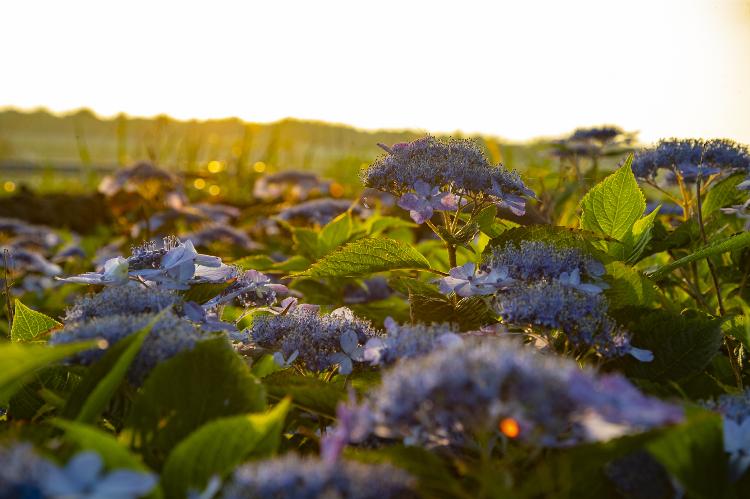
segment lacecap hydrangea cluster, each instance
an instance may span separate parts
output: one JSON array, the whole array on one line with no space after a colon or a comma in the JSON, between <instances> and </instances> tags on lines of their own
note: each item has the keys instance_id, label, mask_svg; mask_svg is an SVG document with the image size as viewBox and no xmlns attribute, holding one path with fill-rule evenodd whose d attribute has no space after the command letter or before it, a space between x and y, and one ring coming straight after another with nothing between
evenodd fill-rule
<instances>
[{"instance_id":1,"label":"lacecap hydrangea cluster","mask_svg":"<svg viewBox=\"0 0 750 499\"><path fill-rule=\"evenodd\" d=\"M341 411L353 443L372 435L427 446L467 446L471 437L484 436L497 432L503 421L512 421L517 431L510 436L532 445L547 447L558 447L610 439L680 422L684 416L681 408L641 393L621 374L600 374L589 368L582 369L569 358L541 354L518 343L499 339L469 339L406 362L401 362L383 373L381 384L370 392L361 403Z\"/></svg>"},{"instance_id":2,"label":"lacecap hydrangea cluster","mask_svg":"<svg viewBox=\"0 0 750 499\"><path fill-rule=\"evenodd\" d=\"M385 320L386 335L370 338L364 346L363 359L373 365L386 365L391 364L401 359L409 359L428 354L436 349L449 346L462 340L458 329L450 324L433 324L429 325L420 323L399 325L390 317Z\"/></svg>"},{"instance_id":3,"label":"lacecap hydrangea cluster","mask_svg":"<svg viewBox=\"0 0 750 499\"><path fill-rule=\"evenodd\" d=\"M474 141L459 139L441 139L428 136L409 143L400 143L384 149L388 152L361 172L362 180L366 186L388 192L400 197L397 205L410 211L411 219L420 224L430 219L435 211L455 211L461 203L472 202L479 205L490 202L509 209L517 215L524 215L527 196L534 198L534 192L527 188L517 172L505 169L502 165L492 165Z\"/></svg>"},{"instance_id":4,"label":"lacecap hydrangea cluster","mask_svg":"<svg viewBox=\"0 0 750 499\"><path fill-rule=\"evenodd\" d=\"M363 346L371 339L380 334L369 322L355 317L351 310L344 308L337 309L329 314L321 315L314 308L298 307L275 315L257 316L248 332L251 340L258 346L275 351L274 357L279 365L287 366L298 360L309 370L318 372L323 371L338 365L342 375L351 373L354 363L364 361Z\"/></svg>"},{"instance_id":5,"label":"lacecap hydrangea cluster","mask_svg":"<svg viewBox=\"0 0 750 499\"><path fill-rule=\"evenodd\" d=\"M98 294L82 298L68 310L64 328L51 335L49 343L53 345L93 339L103 340L102 346L108 348L154 322L128 372L128 380L135 385L140 385L156 365L182 351L189 350L206 337L194 324L176 314L176 310L183 306L179 297L171 291L151 289L138 286L111 286ZM75 354L71 361L87 365L94 363L105 354L105 349L94 348ZM174 309L164 310L170 306Z\"/></svg>"},{"instance_id":6,"label":"lacecap hydrangea cluster","mask_svg":"<svg viewBox=\"0 0 750 499\"><path fill-rule=\"evenodd\" d=\"M746 146L727 139L667 139L659 142L656 146L644 149L635 154L632 164L632 169L635 176L642 179L652 181L660 169L668 170L672 175L679 175L685 182L695 182L699 177L703 178L720 173L750 172L750 151ZM745 181L737 187L744 189L750 188L750 181Z\"/></svg>"},{"instance_id":7,"label":"lacecap hydrangea cluster","mask_svg":"<svg viewBox=\"0 0 750 499\"><path fill-rule=\"evenodd\" d=\"M561 247L542 241L523 241L496 247L478 268L472 263L452 269L447 277L440 280L441 291L445 293L454 292L460 296L492 295L492 304L503 321L510 324L524 325L529 324L563 332L574 348L581 350L594 349L600 356L615 357L630 354L643 361L651 360L651 352L631 347L629 333L608 316L608 303L602 292L607 286L603 279L605 269L602 263L577 248Z\"/></svg>"},{"instance_id":8,"label":"lacecap hydrangea cluster","mask_svg":"<svg viewBox=\"0 0 750 499\"><path fill-rule=\"evenodd\" d=\"M134 470L120 469L105 472L103 460L97 453L90 451L81 452L75 455L63 467L39 455L29 443L17 443L6 447L0 447L0 499L49 499L72 498L103 498L134 499L145 496L157 485L157 479L153 474Z\"/></svg>"},{"instance_id":9,"label":"lacecap hydrangea cluster","mask_svg":"<svg viewBox=\"0 0 750 499\"><path fill-rule=\"evenodd\" d=\"M405 472L392 466L383 464L368 464L349 461L328 462L312 457L302 457L292 454L288 454L282 457L264 461L252 462L242 466L235 471L224 488L222 497L226 499L289 498L309 499L326 498L367 499L408 498L417 497L414 491L415 481Z\"/></svg>"}]
</instances>

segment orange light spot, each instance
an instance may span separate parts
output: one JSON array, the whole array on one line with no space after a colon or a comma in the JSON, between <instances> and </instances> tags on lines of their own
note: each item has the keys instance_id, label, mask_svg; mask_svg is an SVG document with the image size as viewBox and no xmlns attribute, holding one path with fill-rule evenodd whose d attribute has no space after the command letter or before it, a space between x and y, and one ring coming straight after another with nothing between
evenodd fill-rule
<instances>
[{"instance_id":1,"label":"orange light spot","mask_svg":"<svg viewBox=\"0 0 750 499\"><path fill-rule=\"evenodd\" d=\"M194 180L193 184L196 189L202 189L206 187L206 182L205 180L201 178L198 178Z\"/></svg>"},{"instance_id":2,"label":"orange light spot","mask_svg":"<svg viewBox=\"0 0 750 499\"><path fill-rule=\"evenodd\" d=\"M340 184L335 182L330 185L330 195L335 198L337 198L341 197L344 193L344 187Z\"/></svg>"},{"instance_id":3,"label":"orange light spot","mask_svg":"<svg viewBox=\"0 0 750 499\"><path fill-rule=\"evenodd\" d=\"M516 438L520 432L520 428L518 423L515 419L511 418L505 418L500 421L499 426L500 431L505 435L510 438Z\"/></svg>"},{"instance_id":4,"label":"orange light spot","mask_svg":"<svg viewBox=\"0 0 750 499\"><path fill-rule=\"evenodd\" d=\"M221 192L221 188L217 185L211 185L208 190L209 194L212 196L218 196Z\"/></svg>"}]
</instances>

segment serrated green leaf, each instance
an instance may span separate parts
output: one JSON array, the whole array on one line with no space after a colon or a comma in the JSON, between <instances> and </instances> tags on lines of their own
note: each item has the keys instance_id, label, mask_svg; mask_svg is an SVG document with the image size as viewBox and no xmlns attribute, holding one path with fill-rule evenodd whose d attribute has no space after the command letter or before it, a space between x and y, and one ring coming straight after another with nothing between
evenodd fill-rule
<instances>
[{"instance_id":1,"label":"serrated green leaf","mask_svg":"<svg viewBox=\"0 0 750 499\"><path fill-rule=\"evenodd\" d=\"M222 479L238 465L244 462L250 457L265 457L273 455L278 448L285 419L290 406L290 399L285 399L265 414L251 414L218 419L207 423L196 430L176 446L167 459L162 472L162 481L167 497L185 497L189 490L203 490L211 477L217 475Z\"/></svg>"},{"instance_id":2,"label":"serrated green leaf","mask_svg":"<svg viewBox=\"0 0 750 499\"><path fill-rule=\"evenodd\" d=\"M707 218L721 208L735 204L741 204L746 198L746 192L736 188L746 177L746 173L738 173L722 180L711 187L702 204L703 217Z\"/></svg>"},{"instance_id":3,"label":"serrated green leaf","mask_svg":"<svg viewBox=\"0 0 750 499\"><path fill-rule=\"evenodd\" d=\"M406 228L413 228L417 227L417 224L397 217L389 216L374 216L365 221L365 227L367 235L374 236L386 231L393 229Z\"/></svg>"},{"instance_id":4,"label":"serrated green leaf","mask_svg":"<svg viewBox=\"0 0 750 499\"><path fill-rule=\"evenodd\" d=\"M50 364L57 362L81 351L94 347L97 342L91 341L54 346L34 345L28 345L16 343L10 343L0 344L0 387L0 404L4 404L25 382L32 378L35 371Z\"/></svg>"},{"instance_id":5,"label":"serrated green leaf","mask_svg":"<svg viewBox=\"0 0 750 499\"><path fill-rule=\"evenodd\" d=\"M318 251L318 255L323 256L348 241L352 234L353 226L351 213L347 211L338 216L323 227L318 235L318 241L317 245Z\"/></svg>"},{"instance_id":6,"label":"serrated green leaf","mask_svg":"<svg viewBox=\"0 0 750 499\"><path fill-rule=\"evenodd\" d=\"M659 310L639 316L632 324L627 324L636 347L650 350L655 358L650 362L640 362L634 359L626 359L625 370L630 377L662 382L680 380L703 371L719 351L723 337L719 321L697 313L678 315Z\"/></svg>"},{"instance_id":7,"label":"serrated green leaf","mask_svg":"<svg viewBox=\"0 0 750 499\"><path fill-rule=\"evenodd\" d=\"M306 271L295 276L322 277L360 277L383 271L403 269L429 269L430 265L426 258L409 244L386 238L364 238L349 243L322 258Z\"/></svg>"},{"instance_id":8,"label":"serrated green leaf","mask_svg":"<svg viewBox=\"0 0 750 499\"><path fill-rule=\"evenodd\" d=\"M750 232L744 232L709 244L703 248L689 255L668 264L656 270L648 276L655 280L658 280L664 277L674 270L684 266L692 262L731 251L733 251L750 246Z\"/></svg>"},{"instance_id":9,"label":"serrated green leaf","mask_svg":"<svg viewBox=\"0 0 750 499\"><path fill-rule=\"evenodd\" d=\"M625 236L644 212L646 207L645 199L631 170L632 156L630 156L624 165L591 189L586 195L581 202L582 213L581 218L581 225L583 229L601 233L619 240Z\"/></svg>"},{"instance_id":10,"label":"serrated green leaf","mask_svg":"<svg viewBox=\"0 0 750 499\"><path fill-rule=\"evenodd\" d=\"M236 266L243 270L253 270L264 271L273 267L276 262L266 255L251 255L231 262L231 264Z\"/></svg>"},{"instance_id":11,"label":"serrated green leaf","mask_svg":"<svg viewBox=\"0 0 750 499\"><path fill-rule=\"evenodd\" d=\"M329 382L310 376L303 376L292 373L288 369L270 375L264 378L264 383L268 392L269 398L280 400L288 396L292 398L292 404L302 409L331 419L335 419L337 404L346 398L346 388L343 383Z\"/></svg>"},{"instance_id":12,"label":"serrated green leaf","mask_svg":"<svg viewBox=\"0 0 750 499\"><path fill-rule=\"evenodd\" d=\"M140 451L147 463L157 467L181 440L193 431L209 421L223 417L260 411L265 408L265 392L262 385L251 373L247 365L223 338L201 341L190 351L183 352L156 367L151 373L131 407L126 424L133 446Z\"/></svg>"},{"instance_id":13,"label":"serrated green leaf","mask_svg":"<svg viewBox=\"0 0 750 499\"><path fill-rule=\"evenodd\" d=\"M32 341L38 336L49 331L54 328L61 327L62 324L40 312L35 311L23 304L20 300L16 299L15 302L13 321L10 333L11 342L28 342Z\"/></svg>"},{"instance_id":14,"label":"serrated green leaf","mask_svg":"<svg viewBox=\"0 0 750 499\"><path fill-rule=\"evenodd\" d=\"M628 263L632 264L638 261L648 244L652 238L652 233L654 225L655 219L659 211L660 207L656 207L651 213L635 222L631 230L626 237L624 246L626 251L624 260ZM612 243L613 247L618 243Z\"/></svg>"},{"instance_id":15,"label":"serrated green leaf","mask_svg":"<svg viewBox=\"0 0 750 499\"><path fill-rule=\"evenodd\" d=\"M311 229L303 228L293 228L292 237L293 235L294 248L296 252L311 261L317 260L319 256L318 241L318 232Z\"/></svg>"},{"instance_id":16,"label":"serrated green leaf","mask_svg":"<svg viewBox=\"0 0 750 499\"><path fill-rule=\"evenodd\" d=\"M654 283L635 269L617 260L606 265L607 275L607 283L611 286L604 291L611 309L615 309L627 307L651 307L658 303L660 292Z\"/></svg>"},{"instance_id":17,"label":"serrated green leaf","mask_svg":"<svg viewBox=\"0 0 750 499\"><path fill-rule=\"evenodd\" d=\"M300 255L294 255L284 261L275 263L267 270L273 272L277 271L284 272L297 272L302 271L310 267L311 263L308 259Z\"/></svg>"},{"instance_id":18,"label":"serrated green leaf","mask_svg":"<svg viewBox=\"0 0 750 499\"><path fill-rule=\"evenodd\" d=\"M61 365L51 365L41 369L34 375L32 380L27 383L14 394L9 400L7 412L12 418L18 420L32 420L47 402L46 394L52 393L66 399L79 381L81 377L71 372L72 367Z\"/></svg>"}]
</instances>

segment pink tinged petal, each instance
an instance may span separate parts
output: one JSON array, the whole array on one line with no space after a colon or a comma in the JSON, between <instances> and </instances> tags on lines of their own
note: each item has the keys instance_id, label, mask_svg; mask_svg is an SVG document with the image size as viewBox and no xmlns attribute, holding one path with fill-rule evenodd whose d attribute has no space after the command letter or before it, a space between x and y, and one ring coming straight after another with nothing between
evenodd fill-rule
<instances>
[{"instance_id":1,"label":"pink tinged petal","mask_svg":"<svg viewBox=\"0 0 750 499\"><path fill-rule=\"evenodd\" d=\"M432 217L433 213L433 209L428 205L418 210L410 210L410 216L414 222L421 225Z\"/></svg>"},{"instance_id":2,"label":"pink tinged petal","mask_svg":"<svg viewBox=\"0 0 750 499\"><path fill-rule=\"evenodd\" d=\"M448 211L453 211L457 210L458 206L458 202L459 198L455 194L449 193L441 193L437 199L433 199L433 207L436 209Z\"/></svg>"}]
</instances>

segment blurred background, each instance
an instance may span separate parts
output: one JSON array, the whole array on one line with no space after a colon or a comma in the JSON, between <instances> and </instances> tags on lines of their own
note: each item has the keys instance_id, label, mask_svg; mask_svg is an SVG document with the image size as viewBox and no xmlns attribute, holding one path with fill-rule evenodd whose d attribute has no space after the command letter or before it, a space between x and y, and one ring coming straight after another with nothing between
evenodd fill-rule
<instances>
[{"instance_id":1,"label":"blurred background","mask_svg":"<svg viewBox=\"0 0 750 499\"><path fill-rule=\"evenodd\" d=\"M237 180L288 169L309 170L347 185L355 183L358 169L378 155L377 142L391 143L411 139L426 132L479 138L492 158L531 175L550 166L549 144L581 127L615 123L645 144L663 137L724 137L750 143L750 3L746 0L640 0L627 2L576 0L565 1L363 2L326 1L216 2L136 1L121 5L77 0L62 3L51 1L5 2L0 8L3 77L0 92L0 193L13 196L22 186L42 192L89 190L118 167L145 160L186 175L189 188L208 197L245 196Z\"/></svg>"}]
</instances>

